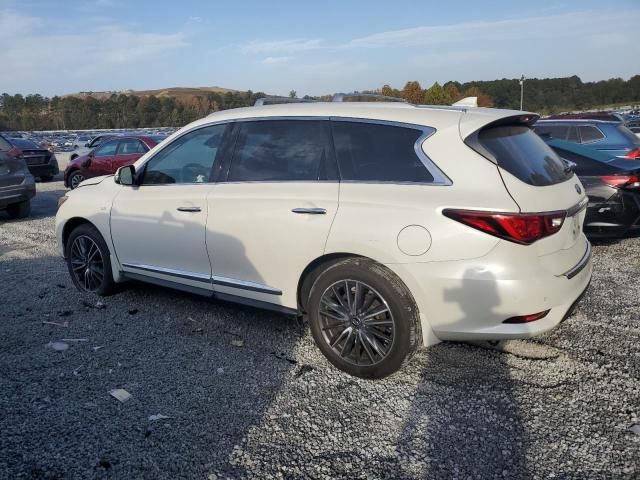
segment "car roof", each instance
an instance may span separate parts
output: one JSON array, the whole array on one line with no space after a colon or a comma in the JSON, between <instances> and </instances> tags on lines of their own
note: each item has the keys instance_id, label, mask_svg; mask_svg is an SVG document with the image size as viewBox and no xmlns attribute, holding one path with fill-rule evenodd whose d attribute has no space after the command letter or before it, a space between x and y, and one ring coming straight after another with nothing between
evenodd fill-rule
<instances>
[{"instance_id":1,"label":"car roof","mask_svg":"<svg viewBox=\"0 0 640 480\"><path fill-rule=\"evenodd\" d=\"M536 114L521 111L476 107L450 106L431 106L415 105L399 102L311 102L309 103L289 103L240 108L225 110L213 113L206 117L192 123L188 127L195 127L218 121L228 121L255 118L278 117L329 117L365 119L396 122L428 126L436 129L450 127L461 123L461 116L465 116L466 129L461 127L461 133L463 137L472 131L494 121L513 116L528 116L532 119L537 118Z\"/></svg>"},{"instance_id":2,"label":"car roof","mask_svg":"<svg viewBox=\"0 0 640 480\"><path fill-rule=\"evenodd\" d=\"M600 125L603 124L618 125L622 122L616 121L607 120L589 119L541 119L536 122L536 124L552 124L550 123L568 124L572 123L579 124L596 124Z\"/></svg>"}]
</instances>

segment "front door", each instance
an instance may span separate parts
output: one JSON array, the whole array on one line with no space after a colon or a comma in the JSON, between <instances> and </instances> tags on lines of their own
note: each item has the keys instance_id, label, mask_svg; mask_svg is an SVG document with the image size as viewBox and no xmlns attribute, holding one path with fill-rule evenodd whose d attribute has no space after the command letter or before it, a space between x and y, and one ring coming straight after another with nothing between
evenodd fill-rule
<instances>
[{"instance_id":1,"label":"front door","mask_svg":"<svg viewBox=\"0 0 640 480\"><path fill-rule=\"evenodd\" d=\"M212 290L211 281L211 267L206 247L205 232L208 213L207 195L213 186L210 182L211 173L226 127L222 125L214 125L191 131L171 142L140 167L138 186L122 186L114 200L111 212L111 229L116 255L124 272L133 277L144 276L194 289Z\"/></svg>"},{"instance_id":2,"label":"front door","mask_svg":"<svg viewBox=\"0 0 640 480\"><path fill-rule=\"evenodd\" d=\"M214 287L218 296L231 295L293 308L297 307L297 286L301 273L310 262L321 256L338 206L339 186L328 121L327 120L266 120L239 122L236 127L235 151L229 165L226 181L215 184L208 195L207 246L211 260Z\"/></svg>"}]
</instances>

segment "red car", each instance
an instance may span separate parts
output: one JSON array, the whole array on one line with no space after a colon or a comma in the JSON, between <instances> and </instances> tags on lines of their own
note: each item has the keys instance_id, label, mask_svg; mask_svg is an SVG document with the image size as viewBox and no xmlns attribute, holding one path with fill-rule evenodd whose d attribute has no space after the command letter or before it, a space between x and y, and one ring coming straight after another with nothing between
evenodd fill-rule
<instances>
[{"instance_id":1,"label":"red car","mask_svg":"<svg viewBox=\"0 0 640 480\"><path fill-rule=\"evenodd\" d=\"M73 189L77 187L83 180L97 176L114 174L119 167L132 164L166 137L158 136L139 136L118 136L107 141L87 154L77 157L69 163L64 172L64 182L66 187Z\"/></svg>"}]
</instances>

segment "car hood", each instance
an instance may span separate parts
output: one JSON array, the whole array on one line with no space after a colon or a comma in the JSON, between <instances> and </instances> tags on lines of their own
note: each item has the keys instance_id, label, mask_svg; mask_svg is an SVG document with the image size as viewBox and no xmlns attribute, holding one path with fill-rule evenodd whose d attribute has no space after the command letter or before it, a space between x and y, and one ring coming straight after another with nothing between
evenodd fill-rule
<instances>
[{"instance_id":1,"label":"car hood","mask_svg":"<svg viewBox=\"0 0 640 480\"><path fill-rule=\"evenodd\" d=\"M102 176L94 177L83 181L79 184L77 188L99 184L108 178L113 177L113 175L104 175Z\"/></svg>"}]
</instances>

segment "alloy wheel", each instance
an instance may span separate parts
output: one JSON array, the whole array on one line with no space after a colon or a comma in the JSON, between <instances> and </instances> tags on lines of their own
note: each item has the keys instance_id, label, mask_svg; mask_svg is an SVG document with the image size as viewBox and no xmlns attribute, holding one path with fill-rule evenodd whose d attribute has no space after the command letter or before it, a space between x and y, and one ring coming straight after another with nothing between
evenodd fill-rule
<instances>
[{"instance_id":1,"label":"alloy wheel","mask_svg":"<svg viewBox=\"0 0 640 480\"><path fill-rule=\"evenodd\" d=\"M79 173L74 173L76 174L73 174L70 180L70 185L72 189L74 189L85 179L83 175Z\"/></svg>"},{"instance_id":2,"label":"alloy wheel","mask_svg":"<svg viewBox=\"0 0 640 480\"><path fill-rule=\"evenodd\" d=\"M344 360L352 364L360 366L368 366L377 364L387 357L393 344L395 331L395 323L393 315L387 301L375 289L363 282L349 279L336 282L327 288L321 297L319 314L323 338L331 349Z\"/></svg>"},{"instance_id":3,"label":"alloy wheel","mask_svg":"<svg viewBox=\"0 0 640 480\"><path fill-rule=\"evenodd\" d=\"M84 290L88 292L94 292L100 288L104 278L104 262L99 247L93 239L85 235L80 235L73 242L70 252L70 261L73 273L78 285Z\"/></svg>"}]
</instances>

